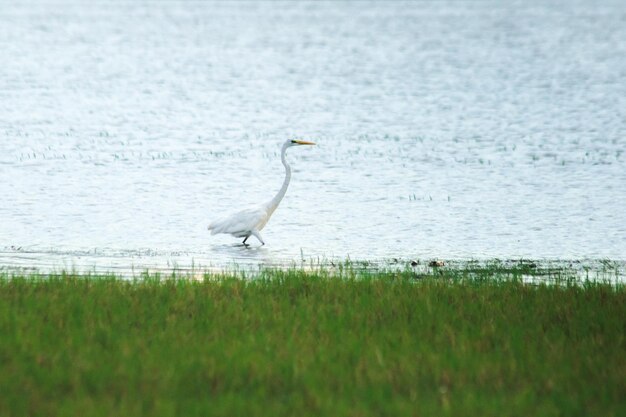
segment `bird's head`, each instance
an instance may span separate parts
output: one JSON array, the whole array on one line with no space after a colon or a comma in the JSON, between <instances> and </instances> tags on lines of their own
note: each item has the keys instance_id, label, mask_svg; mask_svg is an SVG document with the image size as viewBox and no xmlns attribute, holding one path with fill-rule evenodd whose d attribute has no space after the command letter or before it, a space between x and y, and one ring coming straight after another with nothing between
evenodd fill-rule
<instances>
[{"instance_id":1,"label":"bird's head","mask_svg":"<svg viewBox=\"0 0 626 417\"><path fill-rule=\"evenodd\" d=\"M293 139L291 139L287 141L287 146L289 147L293 146L308 145L315 145L315 143L313 142L301 140Z\"/></svg>"}]
</instances>

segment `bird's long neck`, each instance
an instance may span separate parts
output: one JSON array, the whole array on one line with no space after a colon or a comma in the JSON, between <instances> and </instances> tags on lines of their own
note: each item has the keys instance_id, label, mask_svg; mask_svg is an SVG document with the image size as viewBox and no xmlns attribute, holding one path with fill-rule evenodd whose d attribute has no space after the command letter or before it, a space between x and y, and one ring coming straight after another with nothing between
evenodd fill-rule
<instances>
[{"instance_id":1,"label":"bird's long neck","mask_svg":"<svg viewBox=\"0 0 626 417\"><path fill-rule=\"evenodd\" d=\"M274 212L283 198L286 192L290 182L291 176L291 169L290 165L286 162L286 152L288 145L287 143L282 147L281 154L281 161L285 168L285 177L281 188L273 199L269 201L267 207L270 215Z\"/></svg>"}]
</instances>

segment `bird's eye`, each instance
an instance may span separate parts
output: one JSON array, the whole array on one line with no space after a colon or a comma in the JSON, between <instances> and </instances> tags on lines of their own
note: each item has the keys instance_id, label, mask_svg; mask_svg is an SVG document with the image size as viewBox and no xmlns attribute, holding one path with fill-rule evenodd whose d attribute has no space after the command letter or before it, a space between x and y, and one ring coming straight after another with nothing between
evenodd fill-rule
<instances>
[{"instance_id":1,"label":"bird's eye","mask_svg":"<svg viewBox=\"0 0 626 417\"><path fill-rule=\"evenodd\" d=\"M291 140L291 143L297 143L296 140Z\"/></svg>"}]
</instances>

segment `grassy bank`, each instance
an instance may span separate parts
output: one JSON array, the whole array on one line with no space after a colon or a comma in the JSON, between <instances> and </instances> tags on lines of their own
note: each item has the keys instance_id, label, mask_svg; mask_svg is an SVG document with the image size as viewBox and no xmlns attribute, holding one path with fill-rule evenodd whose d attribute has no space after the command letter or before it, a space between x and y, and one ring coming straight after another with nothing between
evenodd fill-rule
<instances>
[{"instance_id":1,"label":"grassy bank","mask_svg":"<svg viewBox=\"0 0 626 417\"><path fill-rule=\"evenodd\" d=\"M497 271L481 271L481 279L463 279L458 272L416 276L413 272L370 274L356 278L351 273L306 272L293 271L265 271L258 280L245 281L224 275L198 281L149 278L132 282L104 276L0 277L0 416L48 415L83 416L329 415L334 416L405 415L455 415L614 416L626 414L626 345L625 341L626 295L625 287L599 283L576 285L527 285L516 279L497 279Z\"/></svg>"}]
</instances>

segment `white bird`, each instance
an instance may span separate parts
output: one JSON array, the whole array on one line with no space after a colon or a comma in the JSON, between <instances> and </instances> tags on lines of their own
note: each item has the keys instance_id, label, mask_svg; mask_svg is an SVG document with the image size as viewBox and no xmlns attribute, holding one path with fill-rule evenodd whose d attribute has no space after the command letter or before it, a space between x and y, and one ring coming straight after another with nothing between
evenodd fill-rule
<instances>
[{"instance_id":1,"label":"white bird","mask_svg":"<svg viewBox=\"0 0 626 417\"><path fill-rule=\"evenodd\" d=\"M281 188L277 194L269 201L254 208L246 209L219 220L212 222L208 227L212 235L221 233L226 234L230 234L239 238L244 238L243 242L244 246L250 236L254 236L264 245L265 243L260 233L269 220L283 198L289 185L291 177L291 167L287 162L285 157L286 151L289 147L303 145L315 145L315 143L301 140L288 140L282 145L281 156L281 161L285 168L285 178Z\"/></svg>"}]
</instances>

